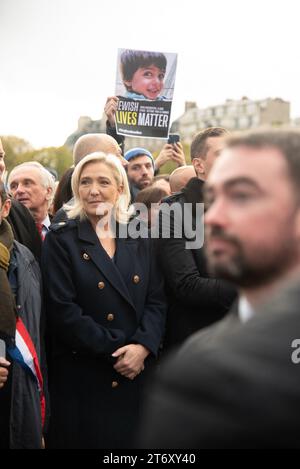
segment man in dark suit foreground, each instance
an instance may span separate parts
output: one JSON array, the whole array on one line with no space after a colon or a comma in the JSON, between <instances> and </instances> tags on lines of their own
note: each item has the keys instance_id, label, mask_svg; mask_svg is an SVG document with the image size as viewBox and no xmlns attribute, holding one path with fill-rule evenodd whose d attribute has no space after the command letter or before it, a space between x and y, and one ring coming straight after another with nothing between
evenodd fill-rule
<instances>
[{"instance_id":1,"label":"man in dark suit foreground","mask_svg":"<svg viewBox=\"0 0 300 469\"><path fill-rule=\"evenodd\" d=\"M205 191L208 208L206 216L206 248L209 267L212 274L234 282L239 287L239 300L236 310L220 323L194 335L172 359L163 367L159 381L151 393L143 427L142 446L156 448L265 448L300 447L300 391L300 367L297 349L300 319L300 134L285 131L254 133L230 138L225 149L210 173Z\"/></svg>"}]
</instances>

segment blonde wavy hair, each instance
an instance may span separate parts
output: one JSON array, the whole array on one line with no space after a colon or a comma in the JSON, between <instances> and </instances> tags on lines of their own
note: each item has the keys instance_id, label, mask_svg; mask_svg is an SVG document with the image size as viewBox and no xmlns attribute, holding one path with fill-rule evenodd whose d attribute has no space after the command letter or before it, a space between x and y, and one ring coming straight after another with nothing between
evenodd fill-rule
<instances>
[{"instance_id":1,"label":"blonde wavy hair","mask_svg":"<svg viewBox=\"0 0 300 469\"><path fill-rule=\"evenodd\" d=\"M111 154L106 154L102 152L94 152L84 157L76 166L72 175L71 184L74 197L74 205L66 204L62 207L66 210L68 218L78 218L83 219L87 216L84 210L82 202L79 195L79 190L80 178L83 170L88 164L97 162L105 164L110 169L118 187L123 186L122 192L115 204L113 214L117 222L122 223L127 223L133 211L133 207L129 207L131 198L127 175L122 165L116 156Z\"/></svg>"}]
</instances>

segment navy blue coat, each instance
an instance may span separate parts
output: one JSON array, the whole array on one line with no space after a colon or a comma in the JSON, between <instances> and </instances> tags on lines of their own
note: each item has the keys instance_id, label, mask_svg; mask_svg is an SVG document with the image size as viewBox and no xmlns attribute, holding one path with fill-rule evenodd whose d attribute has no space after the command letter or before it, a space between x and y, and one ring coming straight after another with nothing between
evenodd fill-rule
<instances>
[{"instance_id":1,"label":"navy blue coat","mask_svg":"<svg viewBox=\"0 0 300 469\"><path fill-rule=\"evenodd\" d=\"M139 413L143 384L150 363L157 354L163 334L166 308L161 275L155 264L150 241L146 239L117 239L116 253L113 262L102 247L89 221L72 220L61 226L55 224L46 237L43 249L42 264L45 281L47 316L49 321L52 350L50 392L51 404L50 445L59 448L111 448L130 447ZM132 381L119 375L113 368L115 360L110 356L117 348L130 343L140 343L152 351L145 363L145 371Z\"/></svg>"}]
</instances>

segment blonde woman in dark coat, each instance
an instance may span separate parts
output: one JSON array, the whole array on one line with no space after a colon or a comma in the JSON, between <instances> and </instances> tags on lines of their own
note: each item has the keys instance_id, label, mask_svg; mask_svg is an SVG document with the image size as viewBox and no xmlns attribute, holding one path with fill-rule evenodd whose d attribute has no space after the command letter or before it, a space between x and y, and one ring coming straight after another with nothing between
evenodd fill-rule
<instances>
[{"instance_id":1,"label":"blonde woman in dark coat","mask_svg":"<svg viewBox=\"0 0 300 469\"><path fill-rule=\"evenodd\" d=\"M75 168L72 178L72 185L75 203L68 212L69 222L54 225L46 238L43 259L43 270L47 285L46 300L52 346L50 395L52 419L50 427L49 446L56 448L123 448L132 446L141 403L145 378L157 355L164 328L165 302L161 275L156 266L150 240L138 238L121 237L120 233L127 230L128 208L130 197L126 173L115 157L101 153L95 153L85 157ZM115 229L110 226L112 220L116 220Z\"/></svg>"}]
</instances>

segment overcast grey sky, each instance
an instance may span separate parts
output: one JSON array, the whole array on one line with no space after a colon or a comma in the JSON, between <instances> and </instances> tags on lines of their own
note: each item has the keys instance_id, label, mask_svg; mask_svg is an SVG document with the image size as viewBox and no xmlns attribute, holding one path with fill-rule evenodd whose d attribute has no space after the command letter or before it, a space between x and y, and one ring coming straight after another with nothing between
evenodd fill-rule
<instances>
[{"instance_id":1,"label":"overcast grey sky","mask_svg":"<svg viewBox=\"0 0 300 469\"><path fill-rule=\"evenodd\" d=\"M291 102L291 117L300 116L299 17L296 0L205 0L185 0L178 4L171 0L112 0L0 0L0 135L16 135L26 139L36 147L63 144L66 138L77 126L77 120L80 115L88 115L95 119L101 117L106 96L114 94L117 53L118 48L143 49L178 53L177 76L175 87L172 118L176 118L183 113L185 100L194 100L202 107L223 103L227 98L236 99L245 96L254 99L270 97L280 97Z\"/></svg>"}]
</instances>

